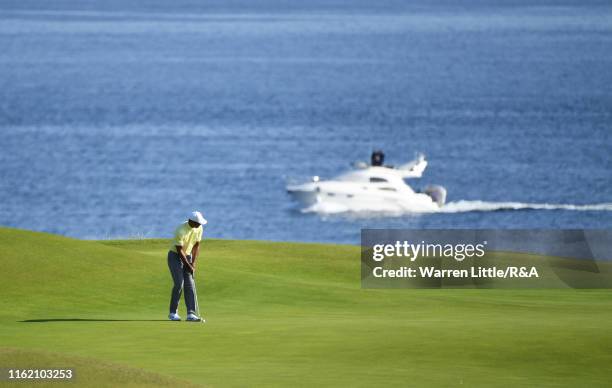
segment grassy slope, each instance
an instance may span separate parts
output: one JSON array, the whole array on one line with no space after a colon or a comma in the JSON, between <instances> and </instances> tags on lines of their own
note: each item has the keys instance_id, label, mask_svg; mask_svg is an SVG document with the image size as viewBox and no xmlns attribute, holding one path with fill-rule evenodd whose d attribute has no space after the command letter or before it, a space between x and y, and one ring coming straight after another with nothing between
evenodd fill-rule
<instances>
[{"instance_id":1,"label":"grassy slope","mask_svg":"<svg viewBox=\"0 0 612 388\"><path fill-rule=\"evenodd\" d=\"M72 381L81 386L106 387L110 388L119 386L128 387L139 387L143 386L150 387L197 387L193 383L180 379L172 378L138 368L132 368L113 363L103 362L97 359L70 356L49 352L7 348L0 348L0 365L23 369L29 369L53 368L62 369L71 368L75 373ZM32 385L38 387L45 386L57 386L59 382L51 380L38 380ZM3 381L0 385L15 386L9 382ZM22 383L16 386L23 386Z\"/></svg>"},{"instance_id":2,"label":"grassy slope","mask_svg":"<svg viewBox=\"0 0 612 388\"><path fill-rule=\"evenodd\" d=\"M167 240L91 242L11 229L0 229L0 348L0 362L7 367L15 348L32 355L28 361L48 366L42 354L49 351L74 362L82 376L99 376L91 380L82 377L79 382L101 381L100 372L83 360L97 359L122 366L124 380L140 384L134 374L164 386L176 378L211 386L314 384L323 385L411 385L526 386L579 385L606 386L611 378L612 348L612 292L605 290L361 290L359 280L359 247L346 246L213 240L206 240L197 278L201 309L208 320L206 325L160 321L165 318L171 283L165 259ZM19 322L26 320L72 319L91 319L88 321Z\"/></svg>"}]
</instances>

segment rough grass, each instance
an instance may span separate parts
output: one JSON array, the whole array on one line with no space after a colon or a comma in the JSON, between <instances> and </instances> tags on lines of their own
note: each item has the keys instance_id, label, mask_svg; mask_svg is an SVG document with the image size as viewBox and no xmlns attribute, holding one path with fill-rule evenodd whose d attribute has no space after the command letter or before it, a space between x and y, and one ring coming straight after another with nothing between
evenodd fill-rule
<instances>
[{"instance_id":1,"label":"rough grass","mask_svg":"<svg viewBox=\"0 0 612 388\"><path fill-rule=\"evenodd\" d=\"M208 386L298 385L343 386L607 386L612 378L612 292L608 290L361 290L360 285L359 248L351 246L216 240L205 240L197 280L201 308L208 321L206 325L165 321L171 284L166 262L167 240L83 241L13 229L0 229L0 367L18 366L30 357L47 367L48 354L66 361L64 367L75 366L78 376L96 376L78 381L79 385L122 384L128 381L133 385L163 385L181 380ZM115 367L119 381L112 380ZM182 304L179 313L186 315Z\"/></svg>"},{"instance_id":2,"label":"rough grass","mask_svg":"<svg viewBox=\"0 0 612 388\"><path fill-rule=\"evenodd\" d=\"M142 369L130 368L125 366L82 357L67 356L62 354L40 351L36 351L8 348L0 348L0 365L8 365L12 368L19 369L63 369L70 368L75 372L71 380L33 380L36 387L43 386L56 386L60 384L69 382L81 386L106 387L139 387L143 386L150 387L194 387L197 386L187 381L168 377ZM26 380L14 380L20 387ZM3 380L0 384L9 385L15 383Z\"/></svg>"}]
</instances>

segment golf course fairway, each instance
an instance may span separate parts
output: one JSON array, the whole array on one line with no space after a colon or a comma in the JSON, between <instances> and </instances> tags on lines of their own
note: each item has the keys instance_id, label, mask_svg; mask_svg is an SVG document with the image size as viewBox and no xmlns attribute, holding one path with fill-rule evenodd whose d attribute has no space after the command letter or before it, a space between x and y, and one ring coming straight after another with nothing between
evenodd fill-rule
<instances>
[{"instance_id":1,"label":"golf course fairway","mask_svg":"<svg viewBox=\"0 0 612 388\"><path fill-rule=\"evenodd\" d=\"M355 246L204 239L196 279L201 311L207 324L166 321L171 284L166 258L168 240L85 241L23 230L0 228L0 368L74 368L78 386L300 386L531 386L609 386L612 376L612 291L606 290L539 289L535 290L420 289L370 290L360 289L360 248ZM178 311L185 318L183 300Z\"/></svg>"}]
</instances>

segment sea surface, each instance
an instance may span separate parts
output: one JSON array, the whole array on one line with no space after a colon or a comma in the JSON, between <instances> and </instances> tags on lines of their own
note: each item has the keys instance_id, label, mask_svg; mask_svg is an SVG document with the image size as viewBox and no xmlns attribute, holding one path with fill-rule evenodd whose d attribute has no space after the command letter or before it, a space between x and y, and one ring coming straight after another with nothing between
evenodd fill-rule
<instances>
[{"instance_id":1,"label":"sea surface","mask_svg":"<svg viewBox=\"0 0 612 388\"><path fill-rule=\"evenodd\" d=\"M608 1L302 1L10 1L0 1L0 225L36 230L89 239L168 237L190 210L200 209L210 221L204 235L223 238L359 243L360 228L612 228L612 4ZM416 188L436 183L447 188L449 205L443 213L398 215L305 213L291 203L284 184L318 175L327 179L347 170L354 161L367 159L374 148L385 150L389 164L411 160L416 152L425 152L430 163L422 179L410 182Z\"/></svg>"}]
</instances>

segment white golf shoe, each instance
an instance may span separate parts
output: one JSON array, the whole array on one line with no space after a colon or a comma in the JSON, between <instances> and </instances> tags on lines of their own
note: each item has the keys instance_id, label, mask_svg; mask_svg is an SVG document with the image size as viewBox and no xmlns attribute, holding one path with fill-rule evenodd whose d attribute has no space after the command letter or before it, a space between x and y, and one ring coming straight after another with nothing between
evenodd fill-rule
<instances>
[{"instance_id":1,"label":"white golf shoe","mask_svg":"<svg viewBox=\"0 0 612 388\"><path fill-rule=\"evenodd\" d=\"M186 320L188 321L195 322L205 322L205 319L202 318L197 316L197 315L193 313L189 313Z\"/></svg>"},{"instance_id":2,"label":"white golf shoe","mask_svg":"<svg viewBox=\"0 0 612 388\"><path fill-rule=\"evenodd\" d=\"M180 321L181 319L181 317L176 313L170 313L168 317L169 320L174 321Z\"/></svg>"}]
</instances>

